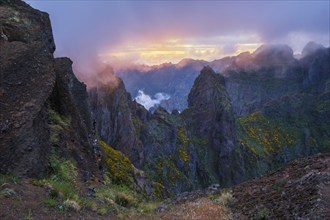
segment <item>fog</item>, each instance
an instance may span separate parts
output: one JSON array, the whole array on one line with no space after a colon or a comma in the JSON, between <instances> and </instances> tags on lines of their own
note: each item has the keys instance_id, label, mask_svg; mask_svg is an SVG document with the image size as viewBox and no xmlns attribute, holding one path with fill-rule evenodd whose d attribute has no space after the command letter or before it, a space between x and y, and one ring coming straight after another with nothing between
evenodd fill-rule
<instances>
[{"instance_id":1,"label":"fog","mask_svg":"<svg viewBox=\"0 0 330 220\"><path fill-rule=\"evenodd\" d=\"M190 44L207 45L211 44L217 46L226 52L235 51L238 43L243 42L248 45L254 41L261 43L276 43L289 44L295 52L300 52L307 42L312 40L329 47L329 1L72 1L31 1L25 1L34 7L50 14L56 46L55 56L69 56L74 62L74 70L81 69L77 72L89 72L100 54L116 48L144 45L149 43L160 42L170 39L179 39Z\"/></svg>"},{"instance_id":2,"label":"fog","mask_svg":"<svg viewBox=\"0 0 330 220\"><path fill-rule=\"evenodd\" d=\"M151 108L156 106L160 104L161 102L161 101L170 99L170 97L168 94L164 93L156 93L153 98L147 94L145 94L143 90L139 90L137 95L134 100L145 107L148 111Z\"/></svg>"}]
</instances>

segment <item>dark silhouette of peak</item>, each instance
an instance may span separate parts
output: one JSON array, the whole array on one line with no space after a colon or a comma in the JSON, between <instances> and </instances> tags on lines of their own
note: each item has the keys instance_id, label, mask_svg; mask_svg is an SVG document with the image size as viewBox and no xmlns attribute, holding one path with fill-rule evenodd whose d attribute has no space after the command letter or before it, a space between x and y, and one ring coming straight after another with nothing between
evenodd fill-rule
<instances>
[{"instance_id":1,"label":"dark silhouette of peak","mask_svg":"<svg viewBox=\"0 0 330 220\"><path fill-rule=\"evenodd\" d=\"M293 55L293 51L288 45L282 44L270 44L268 45L263 45L261 46L252 54L255 59L266 60L264 61L271 59L279 59L284 61L287 60L291 60L294 58Z\"/></svg>"},{"instance_id":2,"label":"dark silhouette of peak","mask_svg":"<svg viewBox=\"0 0 330 220\"><path fill-rule=\"evenodd\" d=\"M312 41L311 41L307 43L303 49L302 52L301 56L302 58L307 56L308 55L312 54L321 49L325 49L326 48L322 45Z\"/></svg>"},{"instance_id":3,"label":"dark silhouette of peak","mask_svg":"<svg viewBox=\"0 0 330 220\"><path fill-rule=\"evenodd\" d=\"M186 59L183 59L178 63L176 65L177 68L183 68L189 66L195 69L200 69L202 65L203 66L205 65L209 62L202 60L197 60L189 58L184 58Z\"/></svg>"},{"instance_id":4,"label":"dark silhouette of peak","mask_svg":"<svg viewBox=\"0 0 330 220\"><path fill-rule=\"evenodd\" d=\"M225 84L223 76L220 76L222 75L216 73L208 64L207 66L203 66L205 67L200 71L199 80L198 82L201 83L209 83L213 84L215 83L214 80L218 81L223 85ZM195 82L196 84L196 81Z\"/></svg>"},{"instance_id":5,"label":"dark silhouette of peak","mask_svg":"<svg viewBox=\"0 0 330 220\"><path fill-rule=\"evenodd\" d=\"M206 66L201 70L201 74L215 74L214 70L209 66L208 65Z\"/></svg>"},{"instance_id":6,"label":"dark silhouette of peak","mask_svg":"<svg viewBox=\"0 0 330 220\"><path fill-rule=\"evenodd\" d=\"M188 97L188 105L189 107L198 106L202 105L202 103L213 102L216 98L214 98L218 96L222 96L222 94L224 89L218 89L224 87L224 78L220 75L215 73L215 71L209 66L205 66L201 71L199 76L197 77L191 90Z\"/></svg>"}]
</instances>

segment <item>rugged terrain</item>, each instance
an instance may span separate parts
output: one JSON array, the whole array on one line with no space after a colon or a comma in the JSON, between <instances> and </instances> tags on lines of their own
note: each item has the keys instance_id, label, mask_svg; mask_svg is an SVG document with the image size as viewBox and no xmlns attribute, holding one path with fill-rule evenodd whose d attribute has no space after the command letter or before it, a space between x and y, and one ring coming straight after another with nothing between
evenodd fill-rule
<instances>
[{"instance_id":1,"label":"rugged terrain","mask_svg":"<svg viewBox=\"0 0 330 220\"><path fill-rule=\"evenodd\" d=\"M246 53L238 56L212 62L220 67L222 75L217 73L203 61L186 60L175 67L184 69L192 81L191 90L186 87L182 88L187 94L187 107L182 113L174 110L170 113L162 107L149 111L132 99L121 79L116 76L110 67L96 74L95 82L88 92L85 84L78 80L72 71L72 61L68 58L53 58L55 48L50 21L47 14L34 9L24 2L17 0L1 0L0 5L0 63L1 67L0 102L0 215L1 219L23 218L28 219L50 219L83 218L87 219L116 217L136 219L205 219L252 218L327 218L329 211L325 205L329 200L329 171L330 129L329 125L330 109L329 49L315 44L306 45L302 59L296 60L288 46L264 46L251 54ZM290 163L284 168L264 177L242 182L270 172L283 166L292 160L319 153L323 154ZM166 68L172 69L172 65L166 65L161 70L163 77L172 75ZM193 78L189 74L191 69L199 69ZM170 84L174 78L168 77Z\"/></svg>"},{"instance_id":2,"label":"rugged terrain","mask_svg":"<svg viewBox=\"0 0 330 220\"><path fill-rule=\"evenodd\" d=\"M298 61L293 56L292 50L286 45L261 47L254 54L245 54L240 56L223 72L223 76L214 72L209 66L204 67L196 79L188 96L188 107L180 115L178 111L168 112L161 107L152 112L148 112L128 95L121 80L114 76L112 71L108 72L120 84L110 86L114 91L100 87L90 90L91 103L95 103L95 94L99 93L108 98L108 103L104 105L109 109L94 105L93 114L100 118L96 119L97 130L108 144L125 153L138 168L142 169L171 194L208 186L213 183L218 183L222 186L228 186L241 181L261 175L286 163L291 160L321 152L328 152L330 147L328 140L330 136L329 117L329 48L319 48L304 53L305 57ZM110 124L116 132L103 132ZM121 132L123 123L127 129ZM131 144L123 144L123 141L130 141ZM111 107L111 103L115 104L115 108ZM107 123L103 126L105 119Z\"/></svg>"},{"instance_id":3,"label":"rugged terrain","mask_svg":"<svg viewBox=\"0 0 330 220\"><path fill-rule=\"evenodd\" d=\"M7 179L6 191L2 190L0 196L0 215L1 219L109 219L109 217L116 219L167 219L165 220L180 219L208 220L215 219L328 219L330 216L329 204L330 200L330 173L329 166L330 154L324 154L301 159L289 163L284 167L264 176L240 184L230 189L228 188L220 190L216 185L203 190L182 193L173 198L152 206L153 211L148 211L139 209L135 212L122 210L120 215L108 214L98 213L86 208L77 212L73 209L62 211L44 204L44 200L48 193L45 189L39 186L32 185L29 180Z\"/></svg>"}]
</instances>

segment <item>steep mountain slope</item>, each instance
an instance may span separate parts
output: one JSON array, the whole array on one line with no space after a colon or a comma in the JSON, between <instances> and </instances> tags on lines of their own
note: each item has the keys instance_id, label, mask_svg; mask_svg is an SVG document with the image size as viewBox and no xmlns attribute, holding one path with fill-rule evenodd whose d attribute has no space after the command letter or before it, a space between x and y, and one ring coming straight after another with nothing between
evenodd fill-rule
<instances>
[{"instance_id":1,"label":"steep mountain slope","mask_svg":"<svg viewBox=\"0 0 330 220\"><path fill-rule=\"evenodd\" d=\"M128 96L121 80L115 77L116 86L110 83L90 90L90 96L93 113L96 117L96 127L100 137L113 147L127 154L131 161L139 168L145 170L150 177L164 187L165 193L171 194L208 186L210 184L220 182L223 186L231 185L241 180L239 156L236 152L236 146L235 121L228 96L225 90L223 77L218 75L209 67L205 67L195 82L189 97L189 107L181 116L177 113L170 114L163 108L156 109L154 113L150 113Z\"/></svg>"},{"instance_id":2,"label":"steep mountain slope","mask_svg":"<svg viewBox=\"0 0 330 220\"><path fill-rule=\"evenodd\" d=\"M297 160L289 163L284 167L264 176L242 183L230 189L221 190L214 188L183 193L177 196L173 199L165 202L160 205L157 213L146 215L135 215L128 219L181 219L185 220L194 219L203 220L222 219L330 219L330 213L329 205L330 199L330 181L329 176L330 172L329 167L330 154L324 154Z\"/></svg>"},{"instance_id":3,"label":"steep mountain slope","mask_svg":"<svg viewBox=\"0 0 330 220\"><path fill-rule=\"evenodd\" d=\"M329 207L330 197L330 171L329 167L330 159L330 154L323 154L297 160L289 163L284 167L265 176L248 181L232 188L233 198L229 205L234 213L234 218L241 219L319 219L326 219L330 218L330 211Z\"/></svg>"},{"instance_id":4,"label":"steep mountain slope","mask_svg":"<svg viewBox=\"0 0 330 220\"><path fill-rule=\"evenodd\" d=\"M219 188L229 187L247 179L258 176L282 166L294 159L330 150L329 103L330 88L329 71L329 49L310 44L301 60L294 59L290 48L286 46L275 47L264 46L252 54L245 53L235 58L219 61L217 65L225 65L224 77L216 73L208 66L204 67L194 82L188 97L188 108L181 113L174 111L170 114L163 108L156 108L153 114L134 101L125 88L123 81L114 75L112 69L106 69L98 74L94 88L87 93L85 84L78 81L72 70L72 62L67 58L53 58L54 46L48 15L33 9L23 2L16 0L2 0L0 4L0 63L1 67L0 120L0 219L30 218L34 213L36 218L48 218L50 214L56 218L80 217L93 218L107 218L116 214L143 212L151 209L147 199L155 200L179 194L174 203L179 206L193 197L194 202L188 204L192 211L199 203L211 209L194 211L204 219L223 213L230 218L230 211L222 199L231 193L217 194ZM237 217L262 218L301 218L319 216L327 218L329 154L325 154L289 164L289 167L260 179L256 179L233 188L232 210ZM195 69L205 64L202 60L196 65L190 60L186 60L175 68ZM212 184L210 189L190 193L180 193L207 187ZM167 218L175 218L179 209L175 209ZM293 212L287 209L294 205ZM152 212L151 217L160 216ZM277 200L278 207L271 199Z\"/></svg>"},{"instance_id":5,"label":"steep mountain slope","mask_svg":"<svg viewBox=\"0 0 330 220\"><path fill-rule=\"evenodd\" d=\"M246 179L261 175L284 164L293 159L318 153L329 151L329 133L328 94L327 84L329 67L327 63L328 55L328 49L323 49L309 55L299 62L293 58L292 50L286 46L261 48L253 54L244 55L245 62L234 63L225 72L225 78L216 73L209 67L205 67L195 81L192 89L188 97L188 107L181 115L174 111L171 115L164 108L159 108L153 113L146 111L142 106L131 100L120 79L115 79L120 82L112 93L92 90L92 101L100 92L103 102L103 106L118 106L110 110L103 110L98 107L94 108L94 115L104 115L96 121L98 133L113 147L126 153L136 166L146 171L151 178L163 186L167 193L171 194L207 186L213 183L219 183L223 186L229 186ZM125 145L114 140L133 140ZM267 57L267 64L263 61L260 54ZM308 81L309 74L314 80L314 84ZM116 132L104 132L104 128L110 130ZM237 114L242 116L235 117L234 110ZM124 130L121 125L126 124ZM112 137L107 139L104 135Z\"/></svg>"},{"instance_id":6,"label":"steep mountain slope","mask_svg":"<svg viewBox=\"0 0 330 220\"><path fill-rule=\"evenodd\" d=\"M229 95L232 99L233 107L236 114L241 115L238 119L238 138L242 147L245 164L246 176L251 177L262 173L267 170L275 168L282 164L295 158L311 155L320 152L326 152L330 150L330 145L328 141L330 136L329 117L329 102L330 98L327 86L330 79L329 68L329 49L321 48L308 55L290 68L285 64L286 72L279 75L283 78L277 78L278 67L258 71L247 69L236 71L230 70L226 82ZM315 83L310 83L312 78Z\"/></svg>"},{"instance_id":7,"label":"steep mountain slope","mask_svg":"<svg viewBox=\"0 0 330 220\"><path fill-rule=\"evenodd\" d=\"M94 156L93 147L88 140L91 129L87 99L86 86L78 81L73 74L71 67L72 62L67 59L54 59L53 54L55 47L50 22L47 14L33 9L22 1L2 1L0 7L1 12L0 27L1 34L0 43L1 50L0 54L1 72L1 123L1 131L0 135L1 143L0 169L1 173L9 173L24 176L42 176L48 173L48 158L53 147L57 148L61 151L67 152L66 157L73 157L86 173L87 177L92 173L97 176L97 167ZM53 123L51 116L60 116L67 119L67 123L62 126Z\"/></svg>"},{"instance_id":8,"label":"steep mountain slope","mask_svg":"<svg viewBox=\"0 0 330 220\"><path fill-rule=\"evenodd\" d=\"M119 149L131 159L133 163L137 165L141 159L140 152L142 151L141 147L141 143L136 136L133 122L133 118L130 107L132 101L130 95L126 91L122 80L115 76L114 75L112 69L106 69L98 75L99 84L89 92L90 95L91 105L94 121L99 137L115 149Z\"/></svg>"},{"instance_id":9,"label":"steep mountain slope","mask_svg":"<svg viewBox=\"0 0 330 220\"><path fill-rule=\"evenodd\" d=\"M153 182L145 176L144 172L136 169L127 157L122 153L110 147L97 138L91 115L90 106L85 84L78 81L72 70L72 61L67 58L53 58L55 47L48 15L32 8L27 4L18 0L0 1L0 29L1 33L0 44L1 87L0 100L0 148L1 152L0 161L0 219L53 219L82 218L95 219L107 215L106 219L118 213L131 208L144 207L148 198L158 199ZM120 100L127 94L123 88L124 94L118 93ZM116 111L120 115L119 109L115 108L110 111ZM125 122L126 118L120 124L127 126ZM121 101L116 99L114 105Z\"/></svg>"},{"instance_id":10,"label":"steep mountain slope","mask_svg":"<svg viewBox=\"0 0 330 220\"><path fill-rule=\"evenodd\" d=\"M215 172L215 180L204 180L206 184L210 184L215 181L220 183L223 186L231 185L239 181L241 175L239 163L240 159L238 154L235 151L237 145L236 141L235 120L229 98L225 88L224 78L216 73L208 66L203 68L200 75L198 76L188 97L188 107L183 113L183 118L187 125L193 145L204 153L199 153L199 157L204 159L198 163L197 171L209 178L213 176L211 171ZM205 174L205 171L210 171L210 174Z\"/></svg>"},{"instance_id":11,"label":"steep mountain slope","mask_svg":"<svg viewBox=\"0 0 330 220\"><path fill-rule=\"evenodd\" d=\"M302 91L302 86L301 81L307 79L304 73L306 66L306 55L315 56L315 51L325 51L326 48L313 42L309 42L303 50L302 60L295 59L292 49L286 45L263 45L251 54L248 52L244 52L236 56L224 58L210 62L189 59L185 59L177 64L164 64L156 66L131 66L127 68L118 69L116 74L122 78L128 91L135 97L140 89L144 91L148 95L152 96L159 92L165 92L172 98L162 101L160 105L170 112L175 108L182 112L188 105L187 100L189 92L193 85L195 79L203 66L208 65L226 78L226 86L236 115L245 115L252 112L261 107L264 103L282 96Z\"/></svg>"},{"instance_id":12,"label":"steep mountain slope","mask_svg":"<svg viewBox=\"0 0 330 220\"><path fill-rule=\"evenodd\" d=\"M170 95L170 99L162 101L161 106L170 111L177 109L181 111L187 106L187 96L193 84L193 83L199 72L207 62L206 61L187 59L185 59L177 64L168 63L157 66L146 67L142 66L135 66L119 69L115 74L122 78L125 83L127 89L134 98L138 94L138 90L143 90L147 94L152 96L160 92L165 93Z\"/></svg>"}]
</instances>

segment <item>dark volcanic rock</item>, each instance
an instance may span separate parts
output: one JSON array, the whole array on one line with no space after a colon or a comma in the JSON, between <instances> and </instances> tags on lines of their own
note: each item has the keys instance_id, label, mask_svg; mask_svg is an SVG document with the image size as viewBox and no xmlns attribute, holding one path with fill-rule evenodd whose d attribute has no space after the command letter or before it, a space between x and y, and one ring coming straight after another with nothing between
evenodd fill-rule
<instances>
[{"instance_id":1,"label":"dark volcanic rock","mask_svg":"<svg viewBox=\"0 0 330 220\"><path fill-rule=\"evenodd\" d=\"M121 79L115 76L114 75L112 69L107 69L98 74L99 78L109 79L107 80L100 80L99 84L94 88L90 90L89 94L91 102L91 106L94 120L96 125L96 130L101 139L105 141L110 146L125 153L130 159L134 165L138 165L142 158L142 144L135 134L135 129L133 123L133 118L130 107L131 99L130 95L126 92L125 87ZM142 118L146 117L146 113L140 109L139 113ZM131 106L134 106L133 102Z\"/></svg>"},{"instance_id":2,"label":"dark volcanic rock","mask_svg":"<svg viewBox=\"0 0 330 220\"><path fill-rule=\"evenodd\" d=\"M53 58L55 46L48 14L38 11L21 1L0 1L0 64L1 68L0 103L0 173L10 174L33 177L45 175L48 170L48 157L53 147L68 159L74 159L79 166L79 170L84 170L85 180L92 174L97 175L97 168L93 145L89 141L92 130L90 113L85 85L79 82L73 74L70 60L66 58L58 59ZM59 121L65 118L65 121L61 121L62 125L54 124L55 119Z\"/></svg>"},{"instance_id":3,"label":"dark volcanic rock","mask_svg":"<svg viewBox=\"0 0 330 220\"><path fill-rule=\"evenodd\" d=\"M94 155L94 151L98 150L96 145L93 147L91 142L92 132L92 125L88 95L85 84L78 81L72 70L72 61L68 58L56 58L55 61L56 83L55 87L49 101L50 108L56 112L62 117L70 118L70 125L68 129L63 130L59 140L55 145L60 147L58 150L67 158L73 158L77 163L79 169L83 171L85 175L96 174L97 170L96 163L96 159ZM68 146L70 147L63 147Z\"/></svg>"},{"instance_id":4,"label":"dark volcanic rock","mask_svg":"<svg viewBox=\"0 0 330 220\"><path fill-rule=\"evenodd\" d=\"M210 153L208 160L213 161L201 170L214 168L213 169L216 178L222 186L232 185L240 180L240 174L239 155L235 153L236 145L235 121L232 109L228 95L225 89L224 78L214 72L209 66L203 68L200 74L195 81L193 88L189 94L188 103L188 109L183 112L184 118L191 133L190 135L200 141L195 141L196 147L203 148L207 148L206 152ZM208 185L213 183L206 179L204 185ZM203 164L200 160L196 166L200 166ZM200 155L201 159L205 155ZM199 174L202 176L206 174Z\"/></svg>"},{"instance_id":5,"label":"dark volcanic rock","mask_svg":"<svg viewBox=\"0 0 330 220\"><path fill-rule=\"evenodd\" d=\"M18 1L14 1L16 4L3 2L0 6L0 30L1 34L0 43L1 86L0 89L0 119L0 137L1 141L0 148L1 152L0 159L0 173L13 173L19 175L39 176L47 171L47 156L50 149L49 135L49 131L47 123L47 107L46 102L52 91L55 83L54 61L53 59L54 43L49 18L47 14L33 9L25 3Z\"/></svg>"}]
</instances>

